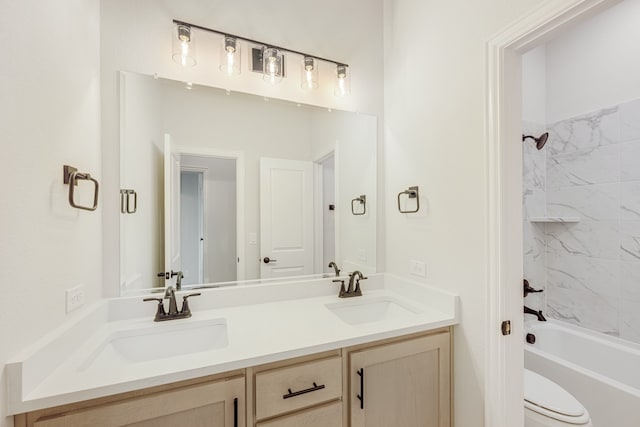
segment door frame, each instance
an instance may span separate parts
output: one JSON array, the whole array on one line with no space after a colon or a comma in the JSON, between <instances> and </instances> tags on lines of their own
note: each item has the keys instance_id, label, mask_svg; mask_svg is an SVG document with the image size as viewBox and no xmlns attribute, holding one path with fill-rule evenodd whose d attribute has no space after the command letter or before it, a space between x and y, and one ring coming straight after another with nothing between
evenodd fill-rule
<instances>
[{"instance_id":1,"label":"door frame","mask_svg":"<svg viewBox=\"0 0 640 427\"><path fill-rule=\"evenodd\" d=\"M560 32L622 1L618 0L564 0L547 2L493 37L486 44L485 164L486 168L485 182L487 189L485 239L487 243L486 250L487 313L485 365L485 425L493 427L523 426L523 353L522 276L523 270L522 247L522 144L518 144L521 133L521 57L523 53L554 38ZM501 333L501 323L506 320L511 320L511 335L505 337Z\"/></svg>"},{"instance_id":2,"label":"door frame","mask_svg":"<svg viewBox=\"0 0 640 427\"><path fill-rule=\"evenodd\" d=\"M245 154L241 151L225 150L207 147L200 147L181 145L176 145L176 150L182 155L186 155L235 160L236 166L236 246L237 264L236 281L245 280L246 271L245 270L246 263L245 250Z\"/></svg>"},{"instance_id":3,"label":"door frame","mask_svg":"<svg viewBox=\"0 0 640 427\"><path fill-rule=\"evenodd\" d=\"M336 146L332 145L330 148L319 155L313 160L314 198L314 272L323 273L325 268L323 255L324 253L324 226L323 219L325 206L323 204L324 189L323 178L323 167L322 163L333 156L334 162L334 193L336 208L337 206L337 183ZM335 245L334 252L336 255L334 262L338 263L337 256L337 232L334 238ZM338 215L335 215L336 219Z\"/></svg>"}]
</instances>

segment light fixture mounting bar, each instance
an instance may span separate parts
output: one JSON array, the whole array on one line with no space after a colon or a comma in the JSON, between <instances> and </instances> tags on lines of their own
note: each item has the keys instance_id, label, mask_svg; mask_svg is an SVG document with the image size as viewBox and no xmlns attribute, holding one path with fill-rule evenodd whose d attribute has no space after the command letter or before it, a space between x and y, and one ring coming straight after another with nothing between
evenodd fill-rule
<instances>
[{"instance_id":1,"label":"light fixture mounting bar","mask_svg":"<svg viewBox=\"0 0 640 427\"><path fill-rule=\"evenodd\" d=\"M333 60L302 52L287 48L256 40L209 28L174 19L173 20L173 24L182 25L208 32L231 37L251 43L265 46L277 49L283 51L303 56L308 56L326 62L335 64L337 66L343 66L348 67L349 65L343 62Z\"/></svg>"}]
</instances>

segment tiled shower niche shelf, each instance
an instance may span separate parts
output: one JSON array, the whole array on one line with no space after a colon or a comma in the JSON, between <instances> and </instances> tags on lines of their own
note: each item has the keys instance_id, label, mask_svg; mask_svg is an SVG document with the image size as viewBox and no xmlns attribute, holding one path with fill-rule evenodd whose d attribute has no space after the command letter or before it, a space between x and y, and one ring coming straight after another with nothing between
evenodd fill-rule
<instances>
[{"instance_id":1,"label":"tiled shower niche shelf","mask_svg":"<svg viewBox=\"0 0 640 427\"><path fill-rule=\"evenodd\" d=\"M530 217L529 220L532 223L575 223L580 222L580 217Z\"/></svg>"}]
</instances>

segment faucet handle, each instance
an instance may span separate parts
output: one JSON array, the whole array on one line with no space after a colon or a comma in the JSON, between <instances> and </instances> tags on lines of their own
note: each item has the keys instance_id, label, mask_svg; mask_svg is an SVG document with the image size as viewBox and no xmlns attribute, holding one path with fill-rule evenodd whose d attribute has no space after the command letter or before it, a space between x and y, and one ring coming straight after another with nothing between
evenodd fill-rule
<instances>
[{"instance_id":1,"label":"faucet handle","mask_svg":"<svg viewBox=\"0 0 640 427\"><path fill-rule=\"evenodd\" d=\"M347 293L345 286L345 279L335 279L331 281L334 283L340 283L341 285L339 293L338 297L343 298Z\"/></svg>"},{"instance_id":2,"label":"faucet handle","mask_svg":"<svg viewBox=\"0 0 640 427\"><path fill-rule=\"evenodd\" d=\"M186 317L190 317L191 313L190 308L188 304L188 298L190 297L199 296L202 294L200 293L190 293L192 294L184 295L183 297L183 301L180 313Z\"/></svg>"},{"instance_id":3,"label":"faucet handle","mask_svg":"<svg viewBox=\"0 0 640 427\"><path fill-rule=\"evenodd\" d=\"M153 301L157 301L158 303L157 309L155 317L156 320L163 316L166 316L166 314L163 303L163 298L155 298L152 297L148 298L144 298L143 300L144 302Z\"/></svg>"}]
</instances>

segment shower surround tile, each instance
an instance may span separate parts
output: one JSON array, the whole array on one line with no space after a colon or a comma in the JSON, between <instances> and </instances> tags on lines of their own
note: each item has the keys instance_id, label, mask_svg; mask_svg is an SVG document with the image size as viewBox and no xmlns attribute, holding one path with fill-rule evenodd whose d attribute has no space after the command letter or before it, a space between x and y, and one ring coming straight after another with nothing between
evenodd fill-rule
<instances>
[{"instance_id":1,"label":"shower surround tile","mask_svg":"<svg viewBox=\"0 0 640 427\"><path fill-rule=\"evenodd\" d=\"M617 106L611 108L603 109L596 112L561 121L553 124L549 126L549 140L544 148L548 150L547 156L565 154L580 150L586 150L617 143L620 141L620 120Z\"/></svg>"},{"instance_id":2,"label":"shower surround tile","mask_svg":"<svg viewBox=\"0 0 640 427\"><path fill-rule=\"evenodd\" d=\"M608 260L579 256L565 255L561 255L557 257L552 257L547 260L547 284L554 289L564 289L596 295L617 298L621 297L620 267L617 260Z\"/></svg>"},{"instance_id":3,"label":"shower surround tile","mask_svg":"<svg viewBox=\"0 0 640 427\"><path fill-rule=\"evenodd\" d=\"M620 189L621 195L619 216L620 220L627 221L631 221L635 220L640 221L640 181L632 181L628 182L620 183Z\"/></svg>"},{"instance_id":4,"label":"shower surround tile","mask_svg":"<svg viewBox=\"0 0 640 427\"><path fill-rule=\"evenodd\" d=\"M589 221L582 221L578 223L555 223L546 225L546 229L547 259L564 255L575 255L596 258L615 260L619 259L620 246L620 242L618 234L618 225L617 221L603 221L599 222Z\"/></svg>"},{"instance_id":5,"label":"shower surround tile","mask_svg":"<svg viewBox=\"0 0 640 427\"><path fill-rule=\"evenodd\" d=\"M620 337L624 339L638 343L640 343L640 302L634 301L623 301L621 303L620 330Z\"/></svg>"},{"instance_id":6,"label":"shower surround tile","mask_svg":"<svg viewBox=\"0 0 640 427\"><path fill-rule=\"evenodd\" d=\"M525 213L530 216L565 216L580 217L581 221L577 223L524 224L525 253L524 258L525 272L536 287L546 287L545 293L528 296L525 303L533 308L542 308L550 317L569 322L589 329L640 343L640 99L547 125L549 140L542 151L536 150L534 144L525 144L524 150L523 201ZM537 136L545 131L538 126L523 124L524 130Z\"/></svg>"},{"instance_id":7,"label":"shower surround tile","mask_svg":"<svg viewBox=\"0 0 640 427\"><path fill-rule=\"evenodd\" d=\"M548 315L552 318L570 323L599 332L614 336L618 336L620 332L619 324L620 302L620 298L606 296L584 291L580 289L566 289L550 288L547 297L547 307Z\"/></svg>"},{"instance_id":8,"label":"shower surround tile","mask_svg":"<svg viewBox=\"0 0 640 427\"><path fill-rule=\"evenodd\" d=\"M640 261L640 221L620 221L620 259L624 261Z\"/></svg>"},{"instance_id":9,"label":"shower surround tile","mask_svg":"<svg viewBox=\"0 0 640 427\"><path fill-rule=\"evenodd\" d=\"M620 263L620 272L621 294L623 300L634 301L640 303L640 262L624 261Z\"/></svg>"},{"instance_id":10,"label":"shower surround tile","mask_svg":"<svg viewBox=\"0 0 640 427\"><path fill-rule=\"evenodd\" d=\"M547 189L555 189L563 187L618 182L620 178L620 170L619 166L620 158L620 146L617 144L586 150L579 150L568 154L558 155L549 155L547 159L546 178Z\"/></svg>"},{"instance_id":11,"label":"shower surround tile","mask_svg":"<svg viewBox=\"0 0 640 427\"><path fill-rule=\"evenodd\" d=\"M608 184L589 185L573 187L565 187L560 189L548 190L547 195L547 214L550 216L568 216L579 217L583 220L596 221L613 221L618 219L618 208L620 204L620 189L618 183Z\"/></svg>"},{"instance_id":12,"label":"shower surround tile","mask_svg":"<svg viewBox=\"0 0 640 427\"><path fill-rule=\"evenodd\" d=\"M640 139L640 100L634 100L626 103L620 104L619 108L620 122L620 141L626 141Z\"/></svg>"},{"instance_id":13,"label":"shower surround tile","mask_svg":"<svg viewBox=\"0 0 640 427\"><path fill-rule=\"evenodd\" d=\"M523 193L523 216L525 219L535 217L542 217L546 215L545 202L546 204L546 194L544 190L534 189L533 190L525 189Z\"/></svg>"},{"instance_id":14,"label":"shower surround tile","mask_svg":"<svg viewBox=\"0 0 640 427\"><path fill-rule=\"evenodd\" d=\"M640 162L640 141L631 141L631 142L620 143L620 180L623 182L635 180L640 180Z\"/></svg>"},{"instance_id":15,"label":"shower surround tile","mask_svg":"<svg viewBox=\"0 0 640 427\"><path fill-rule=\"evenodd\" d=\"M537 149L534 143L527 139L523 146L523 216L524 250L523 269L524 277L536 288L542 289L546 287L546 281L545 258L546 258L544 224L534 223L529 222L526 218L546 216L546 197L545 192L546 184L545 180L546 174L546 153ZM536 293L528 296L526 303L529 307L539 310L544 310L546 305L546 298L545 293ZM523 134L538 136L545 132L546 127L543 123L523 122Z\"/></svg>"}]
</instances>

